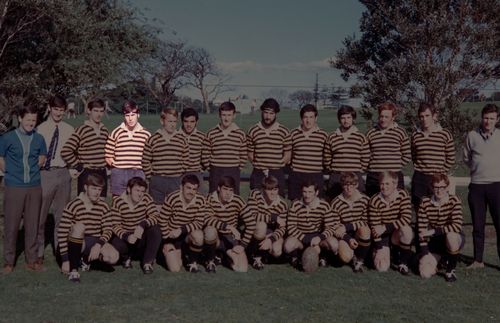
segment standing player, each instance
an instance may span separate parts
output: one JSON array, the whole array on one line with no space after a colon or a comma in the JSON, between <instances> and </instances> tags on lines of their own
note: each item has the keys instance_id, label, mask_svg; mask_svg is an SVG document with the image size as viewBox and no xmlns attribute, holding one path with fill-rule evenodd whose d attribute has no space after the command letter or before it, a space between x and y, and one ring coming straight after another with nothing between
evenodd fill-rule
<instances>
[{"instance_id":1,"label":"standing player","mask_svg":"<svg viewBox=\"0 0 500 323\"><path fill-rule=\"evenodd\" d=\"M411 157L410 141L405 131L394 121L396 116L397 108L395 104L387 102L378 106L379 117L377 126L369 130L366 136L368 141L370 152L370 158L366 182L366 192L368 196L372 196L380 191L379 182L378 178L381 172L387 171L396 172L398 179L398 188L404 189L404 177L401 169L410 161Z\"/></svg>"},{"instance_id":2,"label":"standing player","mask_svg":"<svg viewBox=\"0 0 500 323\"><path fill-rule=\"evenodd\" d=\"M67 102L62 96L54 96L49 99L48 106L49 115L47 120L39 125L37 129L38 133L43 136L47 147L47 159L41 170L42 196L42 206L41 206L37 240L38 248L38 261L42 265L45 249L45 226L49 210L52 206L55 226L53 231L50 235L54 235L54 246L57 246L57 239L56 232L61 219L63 210L71 198L71 176L66 163L63 159L61 154L62 148L74 132L74 128L65 122L63 120L67 107ZM77 171L70 170L75 176Z\"/></svg>"},{"instance_id":3,"label":"standing player","mask_svg":"<svg viewBox=\"0 0 500 323\"><path fill-rule=\"evenodd\" d=\"M367 215L369 198L358 190L359 182L359 175L353 172L345 172L340 177L340 183L344 191L333 200L331 206L334 223L334 235L339 241L339 251L338 249L339 258L345 263L352 262L354 272L362 272L364 261L370 248L370 230Z\"/></svg>"},{"instance_id":4,"label":"standing player","mask_svg":"<svg viewBox=\"0 0 500 323\"><path fill-rule=\"evenodd\" d=\"M319 257L321 248L337 253L338 249L338 242L333 236L333 230L334 223L330 205L325 201L319 198L319 189L316 182L310 179L302 183L302 197L294 201L290 207L287 222L288 237L285 241L284 246L284 252L292 257L292 264L295 264L300 252L306 248L312 247Z\"/></svg>"},{"instance_id":5,"label":"standing player","mask_svg":"<svg viewBox=\"0 0 500 323\"><path fill-rule=\"evenodd\" d=\"M353 123L356 118L356 112L351 106L343 106L338 110L337 117L340 124L338 129L329 135L325 148L325 165L330 174L328 197L332 199L342 193L343 188L340 182L341 172L355 172L358 177L358 189L364 190L364 182L362 178L362 172L367 168L369 159L369 147L366 138Z\"/></svg>"},{"instance_id":6,"label":"standing player","mask_svg":"<svg viewBox=\"0 0 500 323\"><path fill-rule=\"evenodd\" d=\"M432 195L430 188L431 179L433 174L445 174L449 172L455 161L455 152L453 139L451 133L447 130L443 129L437 122L437 113L436 109L433 105L426 103L421 103L418 110L418 115L420 122L420 127L413 134L411 138L411 146L412 158L415 170L413 174L411 192L412 190L412 202L416 211L423 197Z\"/></svg>"},{"instance_id":7,"label":"standing player","mask_svg":"<svg viewBox=\"0 0 500 323\"><path fill-rule=\"evenodd\" d=\"M324 150L328 134L317 126L317 118L318 112L316 107L309 103L301 108L300 113L301 121L301 125L291 131L292 150L291 163L291 171L288 180L288 197L291 201L302 197L301 184L305 181L311 180L315 183L319 191L319 196L323 196L323 191L324 181L323 177L324 157Z\"/></svg>"},{"instance_id":8,"label":"standing player","mask_svg":"<svg viewBox=\"0 0 500 323\"><path fill-rule=\"evenodd\" d=\"M25 232L24 239L26 263L26 268L35 271L44 271L43 265L37 261L37 236L40 207L42 202L42 194L40 174L40 168L45 162L47 152L44 138L34 130L37 121L38 111L37 106L24 105L18 113L19 127L2 135L0 139L0 170L5 173L4 210L3 228L4 232L3 242L4 256L4 264L3 273L7 274L13 271L16 260L16 246L19 228L22 218Z\"/></svg>"},{"instance_id":9,"label":"standing player","mask_svg":"<svg viewBox=\"0 0 500 323\"><path fill-rule=\"evenodd\" d=\"M231 176L235 181L235 193L239 196L240 186L240 169L244 167L247 157L246 137L244 132L233 122L236 114L236 109L234 104L230 102L223 102L219 108L219 112L220 124L208 131L206 138L202 159L204 168L209 168L209 193L216 191L219 180L223 176Z\"/></svg>"},{"instance_id":10,"label":"standing player","mask_svg":"<svg viewBox=\"0 0 500 323\"><path fill-rule=\"evenodd\" d=\"M209 195L207 202L208 215L205 222L206 226L204 230L204 235L207 264L206 268L207 272L216 272L215 258L217 249L221 250L226 253L230 260L231 267L234 271L241 272L246 272L248 268L248 261L245 252L244 247L248 244L248 240L243 240L238 229L238 221L241 219L245 226L245 232L252 232L255 228L255 222L251 215L244 216L242 212L245 207L245 203L240 196L234 194L235 183L232 177L224 176L220 179L217 190Z\"/></svg>"},{"instance_id":11,"label":"standing player","mask_svg":"<svg viewBox=\"0 0 500 323\"><path fill-rule=\"evenodd\" d=\"M375 247L373 256L375 268L379 271L387 271L390 266L390 255L391 251L390 246L392 246L394 257L399 252L399 256L396 262L398 265L398 271L404 275L409 275L408 263L411 256L411 245L413 237L413 232L410 225L411 219L411 205L410 198L407 192L402 189L398 189L398 174L394 172L384 172L379 175L380 191L370 199L368 213L368 221L374 241Z\"/></svg>"},{"instance_id":12,"label":"standing player","mask_svg":"<svg viewBox=\"0 0 500 323\"><path fill-rule=\"evenodd\" d=\"M256 223L254 231L244 235L243 240L245 241L252 238L247 248L247 252L252 259L252 268L259 270L264 269L263 260L268 254L276 258L282 256L284 238L286 231L286 222L288 210L288 205L279 195L279 180L273 176L268 176L263 179L261 189L252 190L248 199L246 208L244 212L250 215Z\"/></svg>"},{"instance_id":13,"label":"standing player","mask_svg":"<svg viewBox=\"0 0 500 323\"><path fill-rule=\"evenodd\" d=\"M500 258L500 168L498 164L500 153L500 132L495 128L499 120L499 110L497 106L493 104L486 104L481 112L482 120L479 128L468 133L463 152L464 161L470 169L471 175L471 183L469 186L468 200L472 218L473 228L474 261L468 268L472 269L484 267L483 257L484 247L486 213L488 208L490 212L496 232L497 244L497 253Z\"/></svg>"},{"instance_id":14,"label":"standing player","mask_svg":"<svg viewBox=\"0 0 500 323\"><path fill-rule=\"evenodd\" d=\"M78 194L83 192L84 183L86 176L90 173L97 173L106 181L102 191L101 196L106 198L107 190L107 180L106 163L104 153L106 143L109 133L106 127L101 123L105 109L105 104L102 99L95 99L88 103L86 111L89 117L82 126L78 127L68 140L61 150L61 156L70 168L76 169L80 173L78 177L77 184Z\"/></svg>"},{"instance_id":15,"label":"standing player","mask_svg":"<svg viewBox=\"0 0 500 323\"><path fill-rule=\"evenodd\" d=\"M199 271L198 267L204 242L203 232L202 229L206 214L206 202L204 197L198 193L199 181L195 175L187 175L182 178L180 190L175 191L167 196L161 209L159 221L164 241L163 251L168 269L172 272L179 272L183 264L182 257L184 254L189 271L194 273Z\"/></svg>"},{"instance_id":16,"label":"standing player","mask_svg":"<svg viewBox=\"0 0 500 323\"><path fill-rule=\"evenodd\" d=\"M253 165L253 169L250 180L250 189L257 189L261 187L263 179L267 176L273 176L278 179L280 195L285 196L285 189L284 166L289 163L291 155L291 141L288 129L276 121L276 117L280 110L278 102L272 98L268 98L261 104L261 121L249 129L247 137L248 149L248 156Z\"/></svg>"},{"instance_id":17,"label":"standing player","mask_svg":"<svg viewBox=\"0 0 500 323\"><path fill-rule=\"evenodd\" d=\"M104 180L100 175L91 173L87 176L84 185L84 191L68 204L64 210L58 230L58 234L59 248L62 261L62 271L69 274L69 280L73 282L80 282L80 275L78 271L81 263L83 270L89 270L90 266L88 265L94 261L102 261L111 265L116 263L119 258L119 253L109 242L112 236L113 219L110 213L110 209L106 203L100 199L101 192L104 186Z\"/></svg>"},{"instance_id":18,"label":"standing player","mask_svg":"<svg viewBox=\"0 0 500 323\"><path fill-rule=\"evenodd\" d=\"M158 222L159 215L155 204L151 196L146 193L147 188L147 184L145 180L139 177L134 177L128 181L126 192L117 198L113 200L112 211L113 216L116 222L112 229L115 235L110 243L119 251L125 269L132 268L131 259L139 257L141 259L143 274L151 274L153 271L153 265L157 253L161 243L161 232Z\"/></svg>"},{"instance_id":19,"label":"standing player","mask_svg":"<svg viewBox=\"0 0 500 323\"><path fill-rule=\"evenodd\" d=\"M445 259L446 267L445 280L448 282L453 282L457 280L455 270L457 262L457 255L463 247L465 241L465 237L462 231L463 220L462 215L461 201L456 196L448 194L449 180L447 176L443 174L436 174L431 177L431 186L434 193L431 197L424 197L418 210L418 224L420 247L422 256L420 260L419 267L420 275L425 278L429 278L437 272L437 264L441 257Z\"/></svg>"},{"instance_id":20,"label":"standing player","mask_svg":"<svg viewBox=\"0 0 500 323\"><path fill-rule=\"evenodd\" d=\"M202 155L203 145L205 138L205 134L197 129L197 125L199 117L197 112L191 108L187 108L182 111L181 116L182 126L180 132L184 137L187 143L189 151L189 160L185 171L185 175L189 174L193 174L198 177L200 184L200 192L206 195L206 188L203 184L204 182L202 170Z\"/></svg>"},{"instance_id":21,"label":"standing player","mask_svg":"<svg viewBox=\"0 0 500 323\"><path fill-rule=\"evenodd\" d=\"M156 204L160 205L164 202L165 196L180 188L181 177L187 167L189 155L189 148L183 135L176 130L176 126L178 117L178 112L174 109L170 108L166 108L161 111L160 119L163 127L160 129L147 140L144 149L142 165L145 175L149 180L149 191Z\"/></svg>"},{"instance_id":22,"label":"standing player","mask_svg":"<svg viewBox=\"0 0 500 323\"><path fill-rule=\"evenodd\" d=\"M113 196L120 196L126 189L128 180L133 177L137 177L146 178L142 169L142 161L144 146L147 140L150 136L150 132L143 128L138 121L140 114L139 108L134 101L129 100L124 103L122 107L122 112L124 116L124 121L116 128L112 132L107 140L105 148L105 156L106 162L111 169L111 176L110 180L111 192Z\"/></svg>"}]
</instances>

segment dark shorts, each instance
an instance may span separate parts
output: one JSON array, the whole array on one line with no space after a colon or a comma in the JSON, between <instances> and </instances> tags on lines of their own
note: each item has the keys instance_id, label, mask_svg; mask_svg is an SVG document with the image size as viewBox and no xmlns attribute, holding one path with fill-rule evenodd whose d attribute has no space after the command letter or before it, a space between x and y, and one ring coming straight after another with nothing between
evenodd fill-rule
<instances>
[{"instance_id":1,"label":"dark shorts","mask_svg":"<svg viewBox=\"0 0 500 323\"><path fill-rule=\"evenodd\" d=\"M171 177L154 175L150 179L149 188L149 192L153 199L156 204L163 204L166 196L171 193L179 189L181 185L181 177L179 176L175 177Z\"/></svg>"},{"instance_id":2,"label":"dark shorts","mask_svg":"<svg viewBox=\"0 0 500 323\"><path fill-rule=\"evenodd\" d=\"M93 246L100 242L101 241L99 238L92 236L87 236L87 234L84 238L84 247L83 254L84 258L86 258L88 257Z\"/></svg>"},{"instance_id":3,"label":"dark shorts","mask_svg":"<svg viewBox=\"0 0 500 323\"><path fill-rule=\"evenodd\" d=\"M444 254L448 252L446 245L446 234L441 234L443 235L436 236L431 238L428 243L429 252L439 254ZM460 232L461 240L460 248L458 249L462 250L465 244L465 234L462 232Z\"/></svg>"},{"instance_id":4,"label":"dark shorts","mask_svg":"<svg viewBox=\"0 0 500 323\"><path fill-rule=\"evenodd\" d=\"M412 203L415 208L418 208L423 197L430 197L433 193L431 189L431 183L432 175L427 175L419 171L415 171L412 177L411 188L411 197Z\"/></svg>"},{"instance_id":5,"label":"dark shorts","mask_svg":"<svg viewBox=\"0 0 500 323\"><path fill-rule=\"evenodd\" d=\"M239 244L237 240L235 240L232 234L222 234L220 233L218 234L220 243L217 249L225 252L226 251L231 249Z\"/></svg>"}]
</instances>

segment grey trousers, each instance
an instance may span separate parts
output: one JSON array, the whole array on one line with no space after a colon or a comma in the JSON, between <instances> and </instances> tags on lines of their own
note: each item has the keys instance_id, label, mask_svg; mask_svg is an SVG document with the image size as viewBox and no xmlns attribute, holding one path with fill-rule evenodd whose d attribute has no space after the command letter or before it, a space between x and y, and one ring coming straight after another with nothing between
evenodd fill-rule
<instances>
[{"instance_id":1,"label":"grey trousers","mask_svg":"<svg viewBox=\"0 0 500 323\"><path fill-rule=\"evenodd\" d=\"M4 264L14 266L16 261L16 245L20 224L22 218L25 232L25 257L27 263L34 263L37 259L37 235L41 202L42 198L42 192L40 186L34 187L5 187L4 202Z\"/></svg>"},{"instance_id":2,"label":"grey trousers","mask_svg":"<svg viewBox=\"0 0 500 323\"><path fill-rule=\"evenodd\" d=\"M54 219L54 232L49 233L54 236L54 246L57 251L57 232L64 208L69 203L71 195L71 178L67 168L54 168L56 169L45 170L41 170L42 204L40 212L40 219L38 229L37 243L38 247L37 255L40 259L44 256L45 244L45 227L48 214L52 207Z\"/></svg>"}]
</instances>

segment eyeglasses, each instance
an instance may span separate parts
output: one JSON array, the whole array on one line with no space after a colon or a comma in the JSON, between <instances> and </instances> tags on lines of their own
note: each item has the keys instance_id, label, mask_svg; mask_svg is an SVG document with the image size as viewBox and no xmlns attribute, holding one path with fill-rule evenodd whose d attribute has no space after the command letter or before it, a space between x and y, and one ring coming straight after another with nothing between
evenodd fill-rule
<instances>
[{"instance_id":1,"label":"eyeglasses","mask_svg":"<svg viewBox=\"0 0 500 323\"><path fill-rule=\"evenodd\" d=\"M433 186L433 190L437 191L438 190L443 190L447 188L447 186Z\"/></svg>"},{"instance_id":2,"label":"eyeglasses","mask_svg":"<svg viewBox=\"0 0 500 323\"><path fill-rule=\"evenodd\" d=\"M350 182L342 184L342 186L355 186L359 183L355 182L351 182L349 183Z\"/></svg>"}]
</instances>

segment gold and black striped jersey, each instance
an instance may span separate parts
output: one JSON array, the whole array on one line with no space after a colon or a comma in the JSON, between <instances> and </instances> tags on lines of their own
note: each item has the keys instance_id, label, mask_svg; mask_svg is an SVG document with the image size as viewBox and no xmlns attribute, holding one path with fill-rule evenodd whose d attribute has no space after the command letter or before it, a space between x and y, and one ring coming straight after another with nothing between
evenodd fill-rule
<instances>
[{"instance_id":1,"label":"gold and black striped jersey","mask_svg":"<svg viewBox=\"0 0 500 323\"><path fill-rule=\"evenodd\" d=\"M162 129L160 129L147 140L144 149L142 164L142 168L147 179L153 175L162 176L181 176L187 168L189 160L189 148L184 137L180 132L176 131L170 136Z\"/></svg>"},{"instance_id":2,"label":"gold and black striped jersey","mask_svg":"<svg viewBox=\"0 0 500 323\"><path fill-rule=\"evenodd\" d=\"M420 130L413 133L411 140L412 158L415 170L417 170L425 174L430 175L438 173L448 173L455 162L455 150L453 138L449 131L439 127L436 131L426 134Z\"/></svg>"},{"instance_id":3,"label":"gold and black striped jersey","mask_svg":"<svg viewBox=\"0 0 500 323\"><path fill-rule=\"evenodd\" d=\"M304 132L300 126L291 131L292 150L291 167L293 171L307 173L315 173L322 172L324 167L324 161L325 147L328 135L325 131L319 128L314 129L308 132Z\"/></svg>"},{"instance_id":4,"label":"gold and black striped jersey","mask_svg":"<svg viewBox=\"0 0 500 323\"><path fill-rule=\"evenodd\" d=\"M207 211L205 198L200 194L198 192L188 204L183 199L181 190L177 190L169 194L165 199L160 212L159 222L161 229L163 238L166 239L172 230L180 229L184 233L189 233L196 230L202 230Z\"/></svg>"},{"instance_id":5,"label":"gold and black striped jersey","mask_svg":"<svg viewBox=\"0 0 500 323\"><path fill-rule=\"evenodd\" d=\"M400 171L411 159L410 141L406 133L402 128L395 124L393 126L387 129L381 129L377 126L369 130L366 136L368 141L370 152L370 159L368 167L368 171L376 172L391 171Z\"/></svg>"},{"instance_id":6,"label":"gold and black striped jersey","mask_svg":"<svg viewBox=\"0 0 500 323\"><path fill-rule=\"evenodd\" d=\"M370 156L369 146L365 135L358 131L356 127L352 126L347 132L343 133L338 129L329 135L325 148L325 167L331 172L362 172L367 168Z\"/></svg>"},{"instance_id":7,"label":"gold and black striped jersey","mask_svg":"<svg viewBox=\"0 0 500 323\"><path fill-rule=\"evenodd\" d=\"M411 203L409 195L405 190L398 189L394 194L398 194L392 202L387 202L383 197L381 192L371 197L369 202L368 213L368 222L370 227L373 227L377 225L385 225L387 229L393 228L395 229L399 229L404 226L410 226L412 216L411 209Z\"/></svg>"},{"instance_id":8,"label":"gold and black striped jersey","mask_svg":"<svg viewBox=\"0 0 500 323\"><path fill-rule=\"evenodd\" d=\"M256 169L278 169L285 166L283 159L285 152L291 151L291 139L289 130L284 126L276 122L272 126L267 129L263 127L261 121L248 130L247 140L248 152L253 154L253 167Z\"/></svg>"},{"instance_id":9,"label":"gold and black striped jersey","mask_svg":"<svg viewBox=\"0 0 500 323\"><path fill-rule=\"evenodd\" d=\"M361 193L360 193L359 197L355 200L351 202L344 198L342 194L338 196L332 201L331 206L335 231L340 224L344 225L347 231L355 231L364 226L368 226L368 209L369 197ZM341 239L344 237L335 234L336 238Z\"/></svg>"},{"instance_id":10,"label":"gold and black striped jersey","mask_svg":"<svg viewBox=\"0 0 500 323\"><path fill-rule=\"evenodd\" d=\"M61 156L68 166L71 168L81 165L85 168L94 169L106 168L105 153L105 146L109 133L106 127L102 123L98 129L97 129L86 123L76 129L75 131L66 142L62 148L61 152Z\"/></svg>"},{"instance_id":11,"label":"gold and black striped jersey","mask_svg":"<svg viewBox=\"0 0 500 323\"><path fill-rule=\"evenodd\" d=\"M113 217L109 207L104 201L100 200L94 203L90 201L85 192L82 192L74 199L68 203L63 212L57 232L58 241L61 255L63 258L67 257L68 249L68 239L72 228L75 223L80 223L84 225L85 229L85 236L90 236L98 238L104 243L109 241L113 233L112 229L115 223L115 219Z\"/></svg>"},{"instance_id":12,"label":"gold and black striped jersey","mask_svg":"<svg viewBox=\"0 0 500 323\"><path fill-rule=\"evenodd\" d=\"M115 224L113 227L113 231L115 235L122 239L126 238L128 234L133 234L135 228L139 225L145 228L158 224L159 213L153 200L149 194L145 193L142 199L136 205L132 202L128 194L125 191L123 194L113 200L111 211L115 220Z\"/></svg>"},{"instance_id":13,"label":"gold and black striped jersey","mask_svg":"<svg viewBox=\"0 0 500 323\"><path fill-rule=\"evenodd\" d=\"M243 130L234 124L230 128L223 130L219 125L209 131L206 136L202 157L202 164L204 168L209 168L210 166L225 167L244 167L247 159L247 151L246 136Z\"/></svg>"},{"instance_id":14,"label":"gold and black striped jersey","mask_svg":"<svg viewBox=\"0 0 500 323\"><path fill-rule=\"evenodd\" d=\"M330 206L327 202L318 198L309 205L305 205L302 200L295 200L289 209L287 225L287 229L288 235L296 238L301 241L305 238L306 234L318 233L323 234L325 238L332 237L334 224L333 218Z\"/></svg>"},{"instance_id":15,"label":"gold and black striped jersey","mask_svg":"<svg viewBox=\"0 0 500 323\"><path fill-rule=\"evenodd\" d=\"M452 232L459 233L462 231L463 219L461 201L456 195L450 195L446 201L441 204L437 202L432 198L426 197L423 198L418 210L418 218L417 216L418 230L421 231L431 229L436 229L436 235ZM420 242L421 245L426 245L427 241L421 242Z\"/></svg>"},{"instance_id":16,"label":"gold and black striped jersey","mask_svg":"<svg viewBox=\"0 0 500 323\"><path fill-rule=\"evenodd\" d=\"M203 146L205 139L206 134L196 129L190 134L185 133L182 129L179 132L183 135L187 143L189 151L189 157L185 172L201 172L202 168L202 158Z\"/></svg>"}]
</instances>

